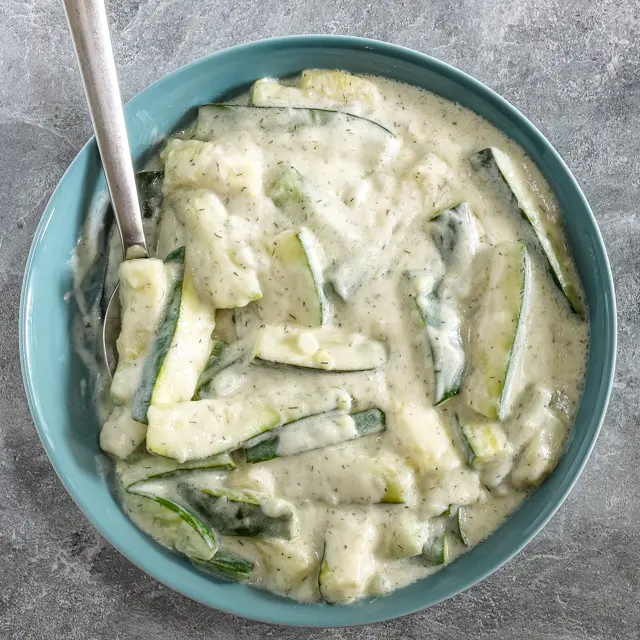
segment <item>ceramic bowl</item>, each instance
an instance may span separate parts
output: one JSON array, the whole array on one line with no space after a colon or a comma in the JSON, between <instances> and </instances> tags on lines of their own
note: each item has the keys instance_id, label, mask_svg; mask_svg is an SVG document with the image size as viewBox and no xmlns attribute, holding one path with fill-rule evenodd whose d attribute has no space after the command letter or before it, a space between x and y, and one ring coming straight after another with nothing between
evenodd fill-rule
<instances>
[{"instance_id":1,"label":"ceramic bowl","mask_svg":"<svg viewBox=\"0 0 640 640\"><path fill-rule=\"evenodd\" d=\"M585 389L566 450L552 476L530 495L518 510L488 539L434 575L384 597L343 606L301 604L245 586L223 583L198 571L175 553L170 553L139 531L122 512L102 471L107 464L98 447L99 426L92 400L86 390L87 370L72 349L70 334L78 308L65 295L72 286L72 257L84 219L104 210L106 187L94 138L90 140L71 163L46 207L34 238L26 267L20 309L20 354L25 387L36 428L53 466L80 509L107 540L135 564L161 582L195 600L224 611L272 623L321 627L363 624L394 618L429 607L474 585L513 557L537 534L562 503L584 467L599 432L610 394L616 350L616 323L614 290L606 252L593 214L575 179L550 143L519 111L490 89L459 70L426 55L386 43L349 37L303 36L257 41L214 53L181 68L141 92L125 106L132 154L139 165L154 145L177 126L187 109L241 92L260 76L285 77L307 68L338 68L357 73L376 74L422 87L475 111L521 145L541 170L557 196L563 214L566 232L586 294L592 335Z\"/></svg>"}]
</instances>

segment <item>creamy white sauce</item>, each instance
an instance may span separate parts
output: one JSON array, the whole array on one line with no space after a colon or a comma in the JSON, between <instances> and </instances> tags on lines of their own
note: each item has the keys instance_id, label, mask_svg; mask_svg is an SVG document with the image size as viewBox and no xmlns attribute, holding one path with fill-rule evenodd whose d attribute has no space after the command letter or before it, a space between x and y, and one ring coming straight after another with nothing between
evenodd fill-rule
<instances>
[{"instance_id":1,"label":"creamy white sauce","mask_svg":"<svg viewBox=\"0 0 640 640\"><path fill-rule=\"evenodd\" d=\"M159 259L181 245L187 246L187 268L203 301L220 309L237 307L234 326L229 312L218 311L215 335L226 340L252 335L263 324L286 324L278 298L287 295L286 282L279 273L280 294L251 303L270 283L269 241L280 232L305 226L316 240L318 265L327 279L348 274L356 289L329 295L326 321L328 337L334 329L372 339L375 369L351 373L264 366L248 358L229 369L201 403L150 408L150 425L163 421L153 443L181 439L179 460L205 457L255 436L263 428L246 412L274 407L283 423L327 410L358 411L376 406L386 413L386 431L332 446L325 445L354 435L353 420L340 415L324 431L293 429L278 442L278 459L252 464L241 463L222 481L228 487L285 503L296 512L297 532L293 539L224 537L224 548L256 562L250 583L304 601L346 601L390 592L437 570L419 558L424 543L451 523L440 515L451 505L466 506L466 536L473 545L491 533L556 464L580 399L588 341L588 323L574 314L549 274L546 259L530 226L468 158L488 146L500 147L518 163L553 224L560 224L561 214L545 181L521 149L478 115L428 92L381 78L373 78L374 88L354 97L347 91L320 96L311 89L286 92L291 105L336 108L366 116L393 131L395 138L371 124L346 120L291 129L249 121L204 121L198 134L212 141L174 139L165 150L165 202L155 237ZM426 269L447 273L446 293L456 300L461 339L468 358L477 312L485 296L487 249L502 242L526 242L533 264L524 334L507 404L499 459L478 467L468 466L451 427L454 412L464 411L464 393L434 408L435 382L427 335L408 287L406 272ZM454 266L445 264L434 242L429 220L438 210L468 202L475 226ZM334 352L302 329L286 361L303 366L320 352L330 363L349 361L349 352L338 346ZM124 505L131 518L162 543L178 547L157 516L140 507L141 499L122 492ZM304 207L272 189L288 166L307 178ZM317 582L325 547L331 577L321 595ZM452 560L466 549L459 538L448 536ZM269 353L283 354L281 345L269 342ZM127 463L118 463L119 477L126 478ZM110 422L109 439L121 438ZM430 337L437 339L443 331L433 327Z\"/></svg>"}]
</instances>

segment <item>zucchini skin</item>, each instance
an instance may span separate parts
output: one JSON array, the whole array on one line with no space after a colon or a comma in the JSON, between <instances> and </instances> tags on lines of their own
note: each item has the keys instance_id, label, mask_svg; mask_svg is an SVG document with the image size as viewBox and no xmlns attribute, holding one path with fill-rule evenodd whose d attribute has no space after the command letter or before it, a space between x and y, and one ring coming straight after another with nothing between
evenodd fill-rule
<instances>
[{"instance_id":1,"label":"zucchini skin","mask_svg":"<svg viewBox=\"0 0 640 640\"><path fill-rule=\"evenodd\" d=\"M209 561L192 561L194 565L204 571L222 579L233 582L242 582L250 578L255 566L253 562L221 548Z\"/></svg>"},{"instance_id":2,"label":"zucchini skin","mask_svg":"<svg viewBox=\"0 0 640 640\"><path fill-rule=\"evenodd\" d=\"M181 484L179 491L187 503L201 518L204 522L221 535L254 537L255 536L270 536L290 539L293 534L293 512L291 511L281 516L270 516L265 513L258 500L249 495L222 489L218 491L206 489L197 489L186 484Z\"/></svg>"},{"instance_id":3,"label":"zucchini skin","mask_svg":"<svg viewBox=\"0 0 640 640\"><path fill-rule=\"evenodd\" d=\"M407 272L412 283L414 300L423 324L434 367L435 387L434 407L440 405L461 392L464 377L466 357L461 337L459 313L451 300L444 297L442 292L443 278L433 282L430 287L423 289L419 283L420 275L416 272ZM446 326L447 321L450 323L443 334L442 328Z\"/></svg>"},{"instance_id":4,"label":"zucchini skin","mask_svg":"<svg viewBox=\"0 0 640 640\"><path fill-rule=\"evenodd\" d=\"M302 107L289 107L262 105L239 105L224 103L214 103L210 104L200 105L199 109L217 109L223 114L224 112L243 111L248 112L253 111L266 114L274 114L285 116L289 115L291 121L284 125L293 131L302 124L307 124L311 126L324 126L337 119L343 119L348 122L361 122L369 124L375 127L391 137L396 137L393 132L376 121L357 115L331 109Z\"/></svg>"},{"instance_id":5,"label":"zucchini skin","mask_svg":"<svg viewBox=\"0 0 640 640\"><path fill-rule=\"evenodd\" d=\"M169 293L165 315L152 343L144 365L139 384L134 394L132 402L132 418L143 424L148 424L147 412L151 403L155 382L158 376L165 358L171 346L178 323L179 314L182 296L182 287L184 275L185 246L177 249L167 256L165 263L173 262L180 266L179 274Z\"/></svg>"},{"instance_id":6,"label":"zucchini skin","mask_svg":"<svg viewBox=\"0 0 640 640\"><path fill-rule=\"evenodd\" d=\"M472 159L472 163L498 177L508 190L514 205L532 227L549 265L550 271L556 284L565 296L574 312L583 317L585 313L585 307L580 290L579 280L571 257L562 237L554 237L553 229L545 229L544 213L541 207L525 198L519 198L517 192L523 195L522 187L516 182L512 183L509 178L507 169L503 165L513 162L510 156L498 148L489 147L478 151Z\"/></svg>"},{"instance_id":7,"label":"zucchini skin","mask_svg":"<svg viewBox=\"0 0 640 640\"><path fill-rule=\"evenodd\" d=\"M209 529L202 521L176 502L163 497L141 493L136 493L136 495L154 502L168 510L177 514L202 540L211 552L213 557L218 550L219 543L214 532Z\"/></svg>"},{"instance_id":8,"label":"zucchini skin","mask_svg":"<svg viewBox=\"0 0 640 640\"><path fill-rule=\"evenodd\" d=\"M206 392L215 376L232 363L225 366L224 356L228 346L227 343L221 340L216 340L213 345L207 362L204 369L199 377L194 394L193 400L197 400L201 399L201 395Z\"/></svg>"},{"instance_id":9,"label":"zucchini skin","mask_svg":"<svg viewBox=\"0 0 640 640\"><path fill-rule=\"evenodd\" d=\"M320 419L324 416L331 417L335 416L337 412L330 412L307 417L284 425L269 437L245 448L246 461L250 463L256 463L270 460L279 457L284 457L278 451L281 432L288 428L295 428L302 422L311 418ZM355 438L342 439L315 447L301 449L295 453L300 453L337 444L384 431L386 419L384 412L376 408L352 414L356 430Z\"/></svg>"}]
</instances>

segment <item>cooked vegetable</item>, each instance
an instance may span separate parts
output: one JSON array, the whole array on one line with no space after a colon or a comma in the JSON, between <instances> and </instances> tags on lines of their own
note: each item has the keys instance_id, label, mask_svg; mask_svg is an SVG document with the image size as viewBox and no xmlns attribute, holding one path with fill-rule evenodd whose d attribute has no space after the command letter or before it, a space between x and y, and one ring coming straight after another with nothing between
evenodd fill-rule
<instances>
[{"instance_id":1,"label":"cooked vegetable","mask_svg":"<svg viewBox=\"0 0 640 640\"><path fill-rule=\"evenodd\" d=\"M304 327L315 327L324 325L328 316L328 304L324 293L322 270L319 263L317 243L309 230L304 227L296 231L286 231L275 237L268 247L271 263L267 282L263 281L263 298L256 303L262 321L271 324L286 323Z\"/></svg>"},{"instance_id":2,"label":"cooked vegetable","mask_svg":"<svg viewBox=\"0 0 640 640\"><path fill-rule=\"evenodd\" d=\"M115 456L121 459L125 459L132 454L145 439L146 433L146 425L139 423L132 419L130 407L116 406L102 427L100 434L100 446L102 450Z\"/></svg>"},{"instance_id":3,"label":"cooked vegetable","mask_svg":"<svg viewBox=\"0 0 640 640\"><path fill-rule=\"evenodd\" d=\"M506 184L516 205L533 228L551 267L554 278L565 295L574 311L580 314L584 314L584 303L581 296L578 275L558 222L550 217L540 196L531 187L524 168L520 166L505 152L495 147L490 147L478 152L475 163L490 170Z\"/></svg>"},{"instance_id":4,"label":"cooked vegetable","mask_svg":"<svg viewBox=\"0 0 640 640\"><path fill-rule=\"evenodd\" d=\"M447 268L460 269L467 268L471 263L478 249L479 243L479 236L477 224L469 206L465 201L452 208L440 211L430 220L428 227L438 250Z\"/></svg>"},{"instance_id":5,"label":"cooked vegetable","mask_svg":"<svg viewBox=\"0 0 640 640\"><path fill-rule=\"evenodd\" d=\"M455 517L456 529L458 536L463 544L467 547L471 547L471 542L468 536L467 531L468 524L467 523L467 510L463 507L458 508Z\"/></svg>"},{"instance_id":6,"label":"cooked vegetable","mask_svg":"<svg viewBox=\"0 0 640 640\"><path fill-rule=\"evenodd\" d=\"M412 271L408 273L415 302L424 326L431 352L435 373L435 391L434 404L439 405L459 393L461 389L465 365L465 355L461 339L460 318L456 302L441 286L443 280L435 280L431 271Z\"/></svg>"},{"instance_id":7,"label":"cooked vegetable","mask_svg":"<svg viewBox=\"0 0 640 640\"><path fill-rule=\"evenodd\" d=\"M444 531L435 535L423 545L422 557L429 565L442 565L448 563L450 559L449 543L447 533L448 532Z\"/></svg>"},{"instance_id":8,"label":"cooked vegetable","mask_svg":"<svg viewBox=\"0 0 640 640\"><path fill-rule=\"evenodd\" d=\"M288 326L266 326L259 329L253 353L255 358L264 361L327 371L359 371L378 368L388 360L385 346L380 342L360 335L333 328L306 329Z\"/></svg>"},{"instance_id":9,"label":"cooked vegetable","mask_svg":"<svg viewBox=\"0 0 640 640\"><path fill-rule=\"evenodd\" d=\"M213 532L209 529L196 517L177 503L166 498L151 494L146 494L142 487L137 491L133 492L138 496L155 504L155 508L145 504L145 510L153 510L154 519L159 520L162 524L163 540L169 543L179 552L192 559L207 561L215 555L218 548L218 542Z\"/></svg>"},{"instance_id":10,"label":"cooked vegetable","mask_svg":"<svg viewBox=\"0 0 640 640\"><path fill-rule=\"evenodd\" d=\"M534 488L544 481L554 468L562 452L564 437L564 429L562 424L557 418L549 422L537 432L524 448L511 473L511 481L516 488L526 490Z\"/></svg>"},{"instance_id":11,"label":"cooked vegetable","mask_svg":"<svg viewBox=\"0 0 640 640\"><path fill-rule=\"evenodd\" d=\"M236 467L230 455L225 454L188 462L181 464L172 459L150 454L145 451L141 451L131 456L125 461L118 462L117 470L120 483L126 488L138 482L156 480L176 477L194 472L207 471L228 471Z\"/></svg>"},{"instance_id":12,"label":"cooked vegetable","mask_svg":"<svg viewBox=\"0 0 640 640\"><path fill-rule=\"evenodd\" d=\"M376 528L367 516L359 513L337 512L330 520L326 533L324 551L320 569L318 587L324 601L331 604L351 602L365 594L373 574L375 565L371 561L371 556L374 552L376 540ZM357 530L357 535L352 534Z\"/></svg>"},{"instance_id":13,"label":"cooked vegetable","mask_svg":"<svg viewBox=\"0 0 640 640\"><path fill-rule=\"evenodd\" d=\"M250 578L254 568L254 563L251 561L221 548L211 559L205 562L199 561L194 561L193 565L220 578L235 582L241 582Z\"/></svg>"},{"instance_id":14,"label":"cooked vegetable","mask_svg":"<svg viewBox=\"0 0 640 640\"><path fill-rule=\"evenodd\" d=\"M492 248L493 259L481 308L473 323L471 331L471 372L465 379L465 399L470 407L491 419L504 419L508 411L512 385L512 377L521 356L521 348L526 334L526 330L531 273L530 261L524 245L504 243Z\"/></svg>"},{"instance_id":15,"label":"cooked vegetable","mask_svg":"<svg viewBox=\"0 0 640 640\"><path fill-rule=\"evenodd\" d=\"M232 308L244 306L262 296L255 260L255 253L251 243L251 237L255 230L242 216L230 214L219 197L215 193L201 189L180 189L166 197L163 206L170 210L182 227L181 235L189 249L187 268L191 274L202 299L216 309ZM183 158L182 162L189 162Z\"/></svg>"},{"instance_id":16,"label":"cooked vegetable","mask_svg":"<svg viewBox=\"0 0 640 640\"><path fill-rule=\"evenodd\" d=\"M305 70L295 86L284 85L273 79L268 78L260 79L254 83L251 94L251 102L255 105L281 105L285 106L294 105L305 106L316 103L320 98L336 103L347 103L359 102L368 107L374 106L380 99L379 89L370 81L342 71Z\"/></svg>"},{"instance_id":17,"label":"cooked vegetable","mask_svg":"<svg viewBox=\"0 0 640 640\"><path fill-rule=\"evenodd\" d=\"M147 413L152 400L155 385L172 343L179 319L183 285L184 273L185 248L183 247L171 253L165 261L165 271L167 279L166 302L164 317L158 328L148 351L132 401L132 418L140 423L147 424Z\"/></svg>"},{"instance_id":18,"label":"cooked vegetable","mask_svg":"<svg viewBox=\"0 0 640 640\"><path fill-rule=\"evenodd\" d=\"M282 422L280 413L275 407L240 399L224 399L189 401L166 407L150 406L148 414L147 447L149 451L158 455L170 457L182 463L191 460L200 459L235 449L248 439L273 428Z\"/></svg>"},{"instance_id":19,"label":"cooked vegetable","mask_svg":"<svg viewBox=\"0 0 640 640\"><path fill-rule=\"evenodd\" d=\"M123 261L118 270L120 283L121 321L121 329L117 340L118 364L114 374L110 390L112 400L117 404L129 404L142 374L146 356L153 343L156 330L162 319L168 287L166 270L161 260L147 258Z\"/></svg>"},{"instance_id":20,"label":"cooked vegetable","mask_svg":"<svg viewBox=\"0 0 640 640\"><path fill-rule=\"evenodd\" d=\"M285 211L294 226L306 226L316 235L325 239L327 243L326 250L327 255L334 259L347 254L358 246L361 238L361 232L352 212L337 195L314 185L295 168L291 167L285 170L268 192L274 203Z\"/></svg>"},{"instance_id":21,"label":"cooked vegetable","mask_svg":"<svg viewBox=\"0 0 640 640\"><path fill-rule=\"evenodd\" d=\"M510 454L511 448L507 440L505 432L499 424L469 418L454 413L453 423L458 435L462 449L468 464L474 467L478 467L494 461Z\"/></svg>"},{"instance_id":22,"label":"cooked vegetable","mask_svg":"<svg viewBox=\"0 0 640 640\"><path fill-rule=\"evenodd\" d=\"M293 534L295 523L293 512L290 506L278 500L276 506L269 509L268 501L261 501L254 493L235 491L223 488L215 489L209 487L200 489L184 483L179 486L179 490L189 506L210 526L221 535L238 536L267 536L290 539Z\"/></svg>"},{"instance_id":23,"label":"cooked vegetable","mask_svg":"<svg viewBox=\"0 0 640 640\"><path fill-rule=\"evenodd\" d=\"M243 354L237 351L234 355L237 358L230 358L228 355L228 344L220 340L214 340L206 365L199 377L196 385L196 389L193 398L195 400L199 400L202 394L208 390L211 382L219 372L230 366L239 360Z\"/></svg>"},{"instance_id":24,"label":"cooked vegetable","mask_svg":"<svg viewBox=\"0 0 640 640\"><path fill-rule=\"evenodd\" d=\"M371 126L392 137L393 133L378 123L362 117L334 110L288 106L215 104L199 106L197 119L194 124L187 132L188 137L202 141L214 141L229 131L231 125L236 133L245 130L255 134L256 128L271 131L282 130L292 132L304 127L315 127L336 124L336 121Z\"/></svg>"},{"instance_id":25,"label":"cooked vegetable","mask_svg":"<svg viewBox=\"0 0 640 640\"><path fill-rule=\"evenodd\" d=\"M177 321L170 347L159 370L155 381L150 404L166 406L189 400L193 397L200 375L205 367L212 340L211 335L215 325L215 310L207 303L200 299L191 275L188 271L184 274L180 304Z\"/></svg>"},{"instance_id":26,"label":"cooked vegetable","mask_svg":"<svg viewBox=\"0 0 640 640\"><path fill-rule=\"evenodd\" d=\"M372 409L350 415L343 412L331 412L309 417L287 424L273 432L253 439L246 443L245 448L247 462L255 463L275 458L288 456L332 445L381 432L385 427L385 415L380 409Z\"/></svg>"}]
</instances>

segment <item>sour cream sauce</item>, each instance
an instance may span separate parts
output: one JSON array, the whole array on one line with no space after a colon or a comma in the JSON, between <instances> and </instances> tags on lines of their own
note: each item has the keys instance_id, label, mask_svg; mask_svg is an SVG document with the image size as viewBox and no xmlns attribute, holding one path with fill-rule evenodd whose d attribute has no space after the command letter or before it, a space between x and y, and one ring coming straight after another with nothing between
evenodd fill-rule
<instances>
[{"instance_id":1,"label":"sour cream sauce","mask_svg":"<svg viewBox=\"0 0 640 640\"><path fill-rule=\"evenodd\" d=\"M385 432L289 456L305 446L295 431L280 441L279 458L255 464L240 464L224 477L224 484L292 505L297 528L291 540L225 536L224 547L256 562L250 583L307 603L323 599L317 582L325 543L333 549L332 570L341 574L330 598L342 602L385 594L424 577L440 567L420 560L424 543L447 523L442 515L451 505L465 507L465 537L471 546L492 533L558 461L583 388L589 324L573 312L551 277L533 230L487 175L475 168L469 160L478 150L496 146L512 156L546 209L549 219L560 225L561 214L551 191L532 162L517 145L473 112L423 90L381 78L369 78L375 86L370 95L345 102L335 96L291 96L290 105L343 110L373 120L395 134L371 131L356 121L327 122L321 126L287 130L248 120L239 127L217 123L215 144L203 151L187 134L171 141L161 156L165 163L164 202L158 226L152 232L160 259L178 246L187 246L187 266L194 275L200 298L217 308L215 335L228 342L251 335L261 323L292 324L290 303L295 292L278 291L262 241L265 237L305 224L317 242L320 269L326 273L347 256L358 254L367 276L346 303L331 293L325 324L374 338L387 345L388 361L372 371L341 373L259 366L240 361L220 375L206 397L265 398L290 406L306 402L315 407L339 388L351 397L354 409L379 408L387 414ZM503 425L505 457L477 467L468 465L450 425L464 399L461 394L434 408L434 369L424 328L407 285L407 270L442 269L442 260L427 224L437 211L467 202L479 229L479 250L454 274L463 345L468 343L486 280L487 249L502 242L522 242L528 246L533 268L524 340ZM222 211L218 233L245 247L234 257L247 291L260 287L264 297L231 311L234 281L220 281L219 272L208 272L211 262L208 246L200 237L194 197ZM266 192L287 167L294 167L326 197L305 220L275 202ZM164 534L157 522L136 507L139 500L125 493L122 502L133 520L161 542ZM312 431L310 447L355 431L351 417L337 416L326 432ZM393 468L403 489L402 503L382 502L389 489L379 468ZM467 549L461 539L449 537L450 561Z\"/></svg>"}]
</instances>

